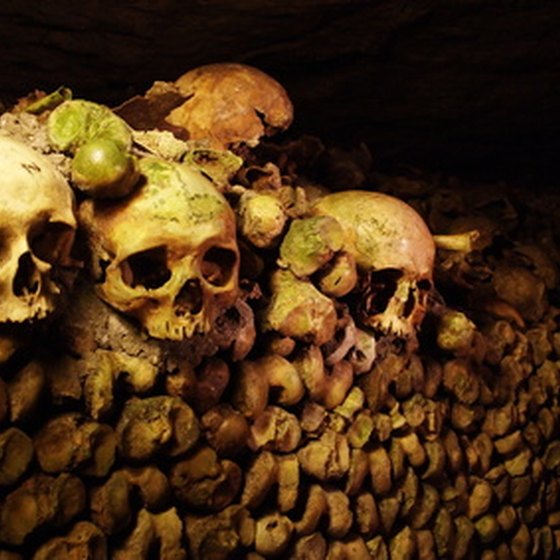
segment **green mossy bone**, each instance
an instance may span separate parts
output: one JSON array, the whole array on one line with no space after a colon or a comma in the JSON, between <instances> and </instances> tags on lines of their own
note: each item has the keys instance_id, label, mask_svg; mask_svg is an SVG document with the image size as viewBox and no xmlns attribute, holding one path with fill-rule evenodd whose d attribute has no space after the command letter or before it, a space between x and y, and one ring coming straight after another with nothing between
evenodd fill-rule
<instances>
[{"instance_id":1,"label":"green mossy bone","mask_svg":"<svg viewBox=\"0 0 560 560\"><path fill-rule=\"evenodd\" d=\"M182 161L198 169L205 175L222 191L228 186L230 178L240 169L243 164L243 160L232 152L225 150L218 150L207 148L199 148L195 147L188 150L184 156Z\"/></svg>"},{"instance_id":2,"label":"green mossy bone","mask_svg":"<svg viewBox=\"0 0 560 560\"><path fill-rule=\"evenodd\" d=\"M123 148L121 144L109 138L100 137L87 142L77 150L71 164L71 172L72 180L81 191L91 196L101 198L117 198L125 196L132 191L139 177L136 162L136 158Z\"/></svg>"},{"instance_id":3,"label":"green mossy bone","mask_svg":"<svg viewBox=\"0 0 560 560\"><path fill-rule=\"evenodd\" d=\"M72 179L78 189L93 197L114 198L124 196L130 193L136 184L138 177L135 158L130 153L132 145L132 132L126 122L112 112L108 107L84 100L69 100L60 105L49 115L47 126L49 141L57 150L69 152L74 156L71 167Z\"/></svg>"},{"instance_id":4,"label":"green mossy bone","mask_svg":"<svg viewBox=\"0 0 560 560\"><path fill-rule=\"evenodd\" d=\"M64 102L72 98L72 91L68 88L61 86L56 90L38 99L29 105L24 110L24 112L32 114L38 115L48 110L52 110Z\"/></svg>"},{"instance_id":5,"label":"green mossy bone","mask_svg":"<svg viewBox=\"0 0 560 560\"><path fill-rule=\"evenodd\" d=\"M280 266L288 268L298 277L305 277L314 273L331 260L335 253L341 250L344 244L344 231L336 219L329 216L315 216L308 218L293 220L280 246Z\"/></svg>"},{"instance_id":6,"label":"green mossy bone","mask_svg":"<svg viewBox=\"0 0 560 560\"><path fill-rule=\"evenodd\" d=\"M266 330L275 330L283 335L319 345L326 343L334 337L337 318L336 311L333 301L318 291L310 281L297 278L290 270L278 270L272 275L271 282L272 297L270 304L263 314L263 325Z\"/></svg>"},{"instance_id":7,"label":"green mossy bone","mask_svg":"<svg viewBox=\"0 0 560 560\"><path fill-rule=\"evenodd\" d=\"M115 114L107 106L84 100L69 100L58 106L49 116L47 126L49 140L54 147L61 151L68 151L74 154L81 146L90 141L101 138L107 138L121 144L124 149L129 150L132 144L132 132L126 122Z\"/></svg>"}]
</instances>

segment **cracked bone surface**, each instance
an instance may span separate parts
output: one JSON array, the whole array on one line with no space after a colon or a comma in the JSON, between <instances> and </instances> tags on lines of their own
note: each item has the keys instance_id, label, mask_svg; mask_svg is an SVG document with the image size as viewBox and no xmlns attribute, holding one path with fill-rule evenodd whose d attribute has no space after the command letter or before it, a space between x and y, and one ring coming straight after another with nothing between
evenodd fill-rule
<instances>
[{"instance_id":1,"label":"cracked bone surface","mask_svg":"<svg viewBox=\"0 0 560 560\"><path fill-rule=\"evenodd\" d=\"M0 320L0 559L42 558L251 560L434 559L555 559L560 552L560 312L558 305L559 225L533 198L510 198L431 175L387 178L365 167L364 153L325 148L320 140L307 137L278 142L233 141L237 154L172 137L170 128L133 133L130 149L143 175L132 194L117 200L100 200L76 186L80 221L75 252L91 265L79 271L67 303L46 321ZM36 117L15 111L0 121L21 139L44 126L50 111ZM452 248L449 236L437 252L430 232L451 233L490 229L483 241ZM196 113L196 105L161 84L144 101L169 113L179 100ZM55 163L69 157L43 141L44 129L30 143ZM0 273L12 262L10 238L0 224ZM45 252L50 239L34 242L34 226L26 236ZM17 210L10 198L5 208Z\"/></svg>"}]
</instances>

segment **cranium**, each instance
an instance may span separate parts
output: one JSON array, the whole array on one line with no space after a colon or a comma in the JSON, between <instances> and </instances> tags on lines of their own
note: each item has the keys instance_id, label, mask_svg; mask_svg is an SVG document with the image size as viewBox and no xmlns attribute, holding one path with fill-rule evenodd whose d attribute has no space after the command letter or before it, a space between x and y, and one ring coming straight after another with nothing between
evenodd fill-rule
<instances>
[{"instance_id":1,"label":"cranium","mask_svg":"<svg viewBox=\"0 0 560 560\"><path fill-rule=\"evenodd\" d=\"M70 254L74 239L76 227L73 192L63 176L46 157L20 142L6 136L0 136L0 166L2 195L0 199L0 322L22 322L33 319L42 319L53 311L63 291L63 270L73 264Z\"/></svg>"},{"instance_id":2,"label":"cranium","mask_svg":"<svg viewBox=\"0 0 560 560\"><path fill-rule=\"evenodd\" d=\"M185 73L174 82L156 82L144 96L135 96L116 109L116 113L137 130L169 129L179 137L186 137L190 140L203 142L209 147L220 150L231 148L244 144L254 148L263 136L268 136L288 128L293 120L293 107L285 89L273 78L255 67L236 63L215 63L198 67Z\"/></svg>"},{"instance_id":3,"label":"cranium","mask_svg":"<svg viewBox=\"0 0 560 560\"><path fill-rule=\"evenodd\" d=\"M397 198L381 193L365 191L343 191L325 196L314 204L313 210L315 214L326 215L336 218L343 228L345 240L343 249L355 257L359 278L358 287L348 296L354 301L358 321L384 334L391 334L402 337L414 336L425 315L428 294L432 287L432 275L435 253L435 246L431 233L422 219L412 207Z\"/></svg>"},{"instance_id":4,"label":"cranium","mask_svg":"<svg viewBox=\"0 0 560 560\"><path fill-rule=\"evenodd\" d=\"M195 333L207 333L220 312L234 303L238 294L239 251L236 242L234 214L227 202L210 181L197 171L183 164L173 163L155 158L144 158L138 163L145 182L130 197L111 203L88 199L79 208L79 215L88 235L92 254L92 269L96 278L98 295L113 307L137 318L152 337L163 339L180 340L191 337Z\"/></svg>"},{"instance_id":5,"label":"cranium","mask_svg":"<svg viewBox=\"0 0 560 560\"><path fill-rule=\"evenodd\" d=\"M167 115L166 121L172 125L186 129L191 140L206 139L214 146L221 147L244 143L252 147L256 146L263 135L269 135L276 131L288 128L293 118L293 107L284 88L272 77L252 66L233 63L217 63L198 67L186 73L176 80L175 85L186 101Z\"/></svg>"}]
</instances>

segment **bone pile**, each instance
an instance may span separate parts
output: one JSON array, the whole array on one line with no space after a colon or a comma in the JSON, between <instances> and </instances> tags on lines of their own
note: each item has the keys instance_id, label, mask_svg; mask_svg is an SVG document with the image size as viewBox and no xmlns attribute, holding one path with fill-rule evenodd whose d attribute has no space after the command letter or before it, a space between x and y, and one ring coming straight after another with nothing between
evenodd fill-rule
<instances>
[{"instance_id":1,"label":"bone pile","mask_svg":"<svg viewBox=\"0 0 560 560\"><path fill-rule=\"evenodd\" d=\"M161 82L113 110L88 100L76 99L64 87L52 94L34 93L0 116L0 234L0 560L32 559L207 560L278 558L300 560L554 559L560 554L560 319L557 196L531 197L529 190L503 184L480 185L413 169L388 175L377 171L366 148L327 147L315 137L288 137L293 107L282 85L253 67L218 63L192 70L173 83Z\"/></svg>"}]
</instances>

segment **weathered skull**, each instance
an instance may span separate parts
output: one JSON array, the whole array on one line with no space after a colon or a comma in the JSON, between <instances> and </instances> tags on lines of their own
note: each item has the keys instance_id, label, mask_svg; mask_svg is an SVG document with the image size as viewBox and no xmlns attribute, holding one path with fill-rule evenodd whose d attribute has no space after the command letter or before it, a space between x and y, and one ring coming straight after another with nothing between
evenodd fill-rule
<instances>
[{"instance_id":1,"label":"weathered skull","mask_svg":"<svg viewBox=\"0 0 560 560\"><path fill-rule=\"evenodd\" d=\"M76 225L73 192L61 174L47 158L24 144L5 136L0 136L0 177L2 194L0 198L0 322L21 322L33 319L42 319L53 311L62 293L64 269L72 264L70 253L74 240Z\"/></svg>"},{"instance_id":2,"label":"weathered skull","mask_svg":"<svg viewBox=\"0 0 560 560\"><path fill-rule=\"evenodd\" d=\"M135 96L116 109L116 113L137 130L169 129L178 136L194 141L202 141L212 148L220 150L231 148L244 144L254 148L262 137L287 129L293 120L293 107L286 91L278 81L255 67L236 63L215 63L198 67L185 73L174 82L156 82L144 96Z\"/></svg>"},{"instance_id":3,"label":"weathered skull","mask_svg":"<svg viewBox=\"0 0 560 560\"><path fill-rule=\"evenodd\" d=\"M175 85L186 101L167 115L166 121L173 125L188 130L190 140L206 139L215 147L226 147L241 143L254 147L263 135L269 135L278 130L284 130L291 124L293 117L293 107L285 89L273 78L260 70L251 66L233 63L217 63L198 67L186 73L176 80Z\"/></svg>"},{"instance_id":4,"label":"weathered skull","mask_svg":"<svg viewBox=\"0 0 560 560\"><path fill-rule=\"evenodd\" d=\"M135 317L141 322L151 336L162 339L180 340L191 337L195 332L207 334L219 313L234 303L238 294L239 251L236 242L234 214L227 202L210 181L197 171L183 164L173 163L155 158L144 158L138 164L145 181L130 197L111 203L87 199L79 208L79 215L87 233L92 253L92 267L97 283L97 291L101 298L117 309Z\"/></svg>"},{"instance_id":5,"label":"weathered skull","mask_svg":"<svg viewBox=\"0 0 560 560\"><path fill-rule=\"evenodd\" d=\"M350 297L354 298L358 320L364 324L383 333L406 337L413 335L424 318L428 294L432 287L432 275L435 252L435 246L431 233L422 219L412 207L397 198L381 193L365 191L343 191L325 196L313 205L314 214L326 215L336 218L343 228L345 240L344 249L355 257L359 275L358 287Z\"/></svg>"}]
</instances>

